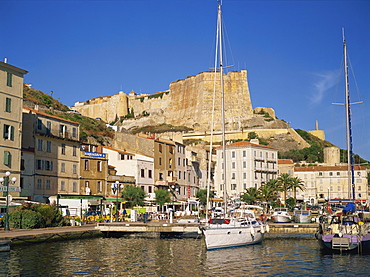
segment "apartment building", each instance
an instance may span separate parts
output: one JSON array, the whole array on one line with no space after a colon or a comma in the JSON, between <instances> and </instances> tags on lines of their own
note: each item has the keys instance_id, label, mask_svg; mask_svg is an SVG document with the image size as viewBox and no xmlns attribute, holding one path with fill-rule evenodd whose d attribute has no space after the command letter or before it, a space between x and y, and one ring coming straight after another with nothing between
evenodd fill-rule
<instances>
[{"instance_id":1,"label":"apartment building","mask_svg":"<svg viewBox=\"0 0 370 277\"><path fill-rule=\"evenodd\" d=\"M17 180L11 183L11 186L21 187L21 148L22 126L23 87L23 77L27 72L27 71L3 62L0 62L0 130L1 134L0 143L0 177L4 177L6 172L10 172L10 181L15 177ZM11 195L16 196L20 195L19 191L17 192L10 192Z\"/></svg>"},{"instance_id":2,"label":"apartment building","mask_svg":"<svg viewBox=\"0 0 370 277\"><path fill-rule=\"evenodd\" d=\"M104 195L105 190L106 191L108 171L108 159L107 154L102 152L102 147L97 145L85 144L81 144L80 149L80 184L79 182L80 188L79 194L84 195Z\"/></svg>"},{"instance_id":3,"label":"apartment building","mask_svg":"<svg viewBox=\"0 0 370 277\"><path fill-rule=\"evenodd\" d=\"M154 158L139 154L104 146L101 150L108 155L108 162L110 166L114 166L116 170L118 175L130 176L134 179L134 183L144 191L145 193L150 194L154 193Z\"/></svg>"},{"instance_id":4,"label":"apartment building","mask_svg":"<svg viewBox=\"0 0 370 277\"><path fill-rule=\"evenodd\" d=\"M23 152L25 158L22 162L26 171L31 165L30 153L34 152L34 166L35 170L34 174L33 183L29 186L34 188L33 195L30 195L34 201L43 202L47 202L50 195L63 194L79 194L80 190L79 185L80 168L79 167L80 158L79 147L79 124L75 122L57 117L34 109L24 107L22 116L23 120L22 148L28 151L26 160L26 151ZM27 180L30 180L28 173Z\"/></svg>"},{"instance_id":5,"label":"apartment building","mask_svg":"<svg viewBox=\"0 0 370 277\"><path fill-rule=\"evenodd\" d=\"M154 139L154 177L155 185L157 189L167 189L171 190L176 189L176 184L178 179L176 175L175 149L175 144L173 141L165 139ZM173 192L172 197L177 199L179 195Z\"/></svg>"},{"instance_id":6,"label":"apartment building","mask_svg":"<svg viewBox=\"0 0 370 277\"><path fill-rule=\"evenodd\" d=\"M278 151L276 148L259 144L257 139L252 141L253 142L242 141L226 145L226 163L224 162L223 155L223 150L221 146L216 149L215 185L215 191L217 196L222 197L225 189L228 196L233 197L237 197L248 188L253 187L259 188L262 185L272 179L277 179L278 167L277 161ZM224 167L226 167L226 175L224 175Z\"/></svg>"},{"instance_id":7,"label":"apartment building","mask_svg":"<svg viewBox=\"0 0 370 277\"><path fill-rule=\"evenodd\" d=\"M352 198L351 187L349 180L348 168L347 165L341 165L337 166L310 166L294 167L294 176L300 178L303 182L305 186L305 191L297 193L297 199L314 204L319 202L323 202L329 199L348 199ZM368 201L368 194L367 171L365 167L357 165L354 167L355 191L355 196L356 200L364 201Z\"/></svg>"}]
</instances>

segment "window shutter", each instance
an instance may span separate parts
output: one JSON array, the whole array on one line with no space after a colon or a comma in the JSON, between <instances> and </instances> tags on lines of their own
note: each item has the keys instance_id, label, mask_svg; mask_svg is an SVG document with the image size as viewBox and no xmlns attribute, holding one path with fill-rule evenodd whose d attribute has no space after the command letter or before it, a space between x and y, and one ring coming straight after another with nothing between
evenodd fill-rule
<instances>
[{"instance_id":1,"label":"window shutter","mask_svg":"<svg viewBox=\"0 0 370 277\"><path fill-rule=\"evenodd\" d=\"M10 126L10 140L14 141L14 126Z\"/></svg>"},{"instance_id":2,"label":"window shutter","mask_svg":"<svg viewBox=\"0 0 370 277\"><path fill-rule=\"evenodd\" d=\"M4 165L10 166L11 160L11 153L8 151L4 151Z\"/></svg>"},{"instance_id":3,"label":"window shutter","mask_svg":"<svg viewBox=\"0 0 370 277\"><path fill-rule=\"evenodd\" d=\"M11 98L6 98L6 112L11 112Z\"/></svg>"}]
</instances>

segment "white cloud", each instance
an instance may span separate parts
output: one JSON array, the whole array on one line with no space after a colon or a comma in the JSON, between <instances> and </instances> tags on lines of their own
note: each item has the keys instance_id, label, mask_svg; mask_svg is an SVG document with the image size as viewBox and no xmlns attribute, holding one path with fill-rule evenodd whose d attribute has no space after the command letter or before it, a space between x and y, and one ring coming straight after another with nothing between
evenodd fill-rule
<instances>
[{"instance_id":1,"label":"white cloud","mask_svg":"<svg viewBox=\"0 0 370 277\"><path fill-rule=\"evenodd\" d=\"M326 71L328 72L320 73L315 73L314 75L316 76L316 80L313 84L314 88L314 90L310 97L310 100L311 104L316 105L320 104L322 101L326 92L338 83L338 71Z\"/></svg>"}]
</instances>

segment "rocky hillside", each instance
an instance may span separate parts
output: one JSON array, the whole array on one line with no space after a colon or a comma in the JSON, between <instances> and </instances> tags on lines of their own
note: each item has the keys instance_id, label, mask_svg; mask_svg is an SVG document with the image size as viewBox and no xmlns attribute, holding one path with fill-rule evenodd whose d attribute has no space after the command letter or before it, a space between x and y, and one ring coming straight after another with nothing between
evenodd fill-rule
<instances>
[{"instance_id":1,"label":"rocky hillside","mask_svg":"<svg viewBox=\"0 0 370 277\"><path fill-rule=\"evenodd\" d=\"M111 129L106 127L106 125L103 121L83 116L78 114L72 113L68 113L69 109L67 106L61 103L50 95L48 95L39 90L32 89L28 85L24 84L23 101L23 105L30 108L39 110L56 116L76 122L80 123L80 141L98 145L109 145L114 137L114 131Z\"/></svg>"}]
</instances>

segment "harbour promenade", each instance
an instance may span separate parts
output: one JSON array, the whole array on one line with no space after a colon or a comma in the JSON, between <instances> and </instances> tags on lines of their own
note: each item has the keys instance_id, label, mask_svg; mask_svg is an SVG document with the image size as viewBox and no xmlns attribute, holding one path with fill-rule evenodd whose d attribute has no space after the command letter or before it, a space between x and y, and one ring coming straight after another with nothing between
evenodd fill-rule
<instances>
[{"instance_id":1,"label":"harbour promenade","mask_svg":"<svg viewBox=\"0 0 370 277\"><path fill-rule=\"evenodd\" d=\"M50 228L30 229L12 229L9 231L0 230L0 241L10 241L13 243L27 243L42 242L52 240L65 240L100 235L100 231L95 228L97 224L85 224L87 225L77 226L54 227Z\"/></svg>"}]
</instances>

